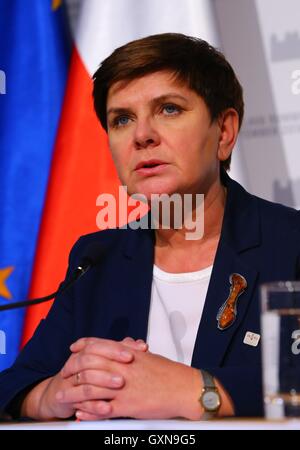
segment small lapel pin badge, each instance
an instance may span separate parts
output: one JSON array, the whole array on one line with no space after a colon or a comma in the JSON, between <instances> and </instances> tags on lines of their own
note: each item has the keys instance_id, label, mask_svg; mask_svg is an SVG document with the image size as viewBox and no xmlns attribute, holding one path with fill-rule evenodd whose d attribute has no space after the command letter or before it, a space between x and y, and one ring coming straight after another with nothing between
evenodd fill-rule
<instances>
[{"instance_id":1,"label":"small lapel pin badge","mask_svg":"<svg viewBox=\"0 0 300 450\"><path fill-rule=\"evenodd\" d=\"M216 317L218 324L218 329L222 330L226 329L232 325L236 319L237 315L237 301L239 296L246 290L247 286L247 282L245 278L241 275L237 273L230 274L229 280L231 285L229 295L227 299L219 309Z\"/></svg>"},{"instance_id":2,"label":"small lapel pin badge","mask_svg":"<svg viewBox=\"0 0 300 450\"><path fill-rule=\"evenodd\" d=\"M244 344L249 345L255 347L257 346L260 340L260 335L249 331L247 331L244 338L243 342Z\"/></svg>"}]
</instances>

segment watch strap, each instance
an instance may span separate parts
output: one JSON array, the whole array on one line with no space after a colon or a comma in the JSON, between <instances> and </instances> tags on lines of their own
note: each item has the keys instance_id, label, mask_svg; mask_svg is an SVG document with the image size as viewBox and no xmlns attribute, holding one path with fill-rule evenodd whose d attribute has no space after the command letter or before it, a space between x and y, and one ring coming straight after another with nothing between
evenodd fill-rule
<instances>
[{"instance_id":1,"label":"watch strap","mask_svg":"<svg viewBox=\"0 0 300 450\"><path fill-rule=\"evenodd\" d=\"M219 408L220 408L221 402L221 398L217 387L214 380L213 376L206 371L200 368L200 372L202 377L203 384L202 393L200 399L201 404L204 409L204 414L203 412L202 420L207 420L211 419L215 417ZM205 404L202 400L203 396L209 391L214 391L219 398L219 404L216 410L214 411L209 410L205 408Z\"/></svg>"},{"instance_id":2,"label":"watch strap","mask_svg":"<svg viewBox=\"0 0 300 450\"><path fill-rule=\"evenodd\" d=\"M216 389L216 386L212 375L209 374L209 373L202 369L200 369L202 376L205 388L209 388Z\"/></svg>"}]
</instances>

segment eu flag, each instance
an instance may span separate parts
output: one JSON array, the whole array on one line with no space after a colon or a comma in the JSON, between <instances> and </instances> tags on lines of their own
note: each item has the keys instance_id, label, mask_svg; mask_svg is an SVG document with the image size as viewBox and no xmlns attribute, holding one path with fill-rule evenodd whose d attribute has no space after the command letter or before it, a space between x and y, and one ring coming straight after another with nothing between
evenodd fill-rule
<instances>
[{"instance_id":1,"label":"eu flag","mask_svg":"<svg viewBox=\"0 0 300 450\"><path fill-rule=\"evenodd\" d=\"M0 5L0 304L27 298L38 232L56 133L62 104L70 52L70 37L61 0L1 0ZM18 310L0 312L0 371L13 362L19 350L23 322L24 310Z\"/></svg>"}]
</instances>

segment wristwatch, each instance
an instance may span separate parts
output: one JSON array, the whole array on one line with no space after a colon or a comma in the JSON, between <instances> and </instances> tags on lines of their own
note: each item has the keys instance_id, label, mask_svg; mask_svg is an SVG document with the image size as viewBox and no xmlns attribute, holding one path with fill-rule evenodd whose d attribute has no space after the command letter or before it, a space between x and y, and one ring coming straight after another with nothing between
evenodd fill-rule
<instances>
[{"instance_id":1,"label":"wristwatch","mask_svg":"<svg viewBox=\"0 0 300 450\"><path fill-rule=\"evenodd\" d=\"M214 417L218 411L221 405L221 397L219 393L218 389L215 384L213 377L206 371L201 369L200 371L202 376L203 382L203 387L201 395L199 400L204 410L204 414L203 418L208 419Z\"/></svg>"}]
</instances>

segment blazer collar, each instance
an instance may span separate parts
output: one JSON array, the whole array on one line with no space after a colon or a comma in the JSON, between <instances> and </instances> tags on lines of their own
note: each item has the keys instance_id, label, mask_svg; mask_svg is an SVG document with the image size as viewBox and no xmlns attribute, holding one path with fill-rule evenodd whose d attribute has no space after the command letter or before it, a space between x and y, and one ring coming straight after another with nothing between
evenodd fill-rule
<instances>
[{"instance_id":1,"label":"blazer collar","mask_svg":"<svg viewBox=\"0 0 300 450\"><path fill-rule=\"evenodd\" d=\"M227 199L224 214L220 241L226 242L229 246L231 248L238 253L253 247L259 246L261 241L260 222L260 218L258 206L258 198L250 194L238 183L230 178L224 170L221 175L222 182L227 189Z\"/></svg>"}]
</instances>

